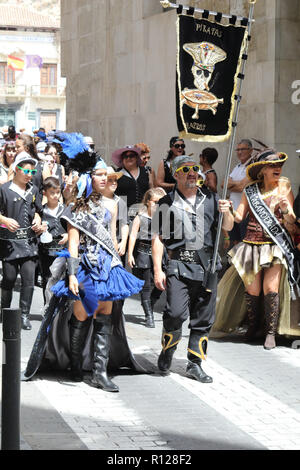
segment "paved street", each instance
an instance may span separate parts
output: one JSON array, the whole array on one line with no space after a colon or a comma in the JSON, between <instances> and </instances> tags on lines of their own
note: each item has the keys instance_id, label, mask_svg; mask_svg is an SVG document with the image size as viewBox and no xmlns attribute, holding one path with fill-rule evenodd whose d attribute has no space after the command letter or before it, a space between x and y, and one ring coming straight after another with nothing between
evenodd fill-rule
<instances>
[{"instance_id":1,"label":"paved street","mask_svg":"<svg viewBox=\"0 0 300 470\"><path fill-rule=\"evenodd\" d=\"M221 339L212 339L209 344L209 356L204 366L206 372L214 377L213 384L202 384L185 377L187 329L177 350L170 376L161 376L156 367L157 357L160 351L161 314L156 311L156 329L146 329L143 323L143 316L138 298L132 298L125 302L126 325L128 338L131 348L140 362L153 370L153 374L143 375L122 371L113 378L120 388L120 393L114 394L91 388L85 383L75 384L70 381L67 374L40 374L31 381L21 384L21 447L25 450L144 450L219 450L300 449L300 349L291 349L291 340L281 339L278 347L272 351L265 351L262 346L245 344L236 337ZM31 332L22 331L22 370L24 370L39 325L42 302L41 289L36 288L33 304L33 328ZM14 306L17 305L18 293L14 297Z\"/></svg>"}]
</instances>

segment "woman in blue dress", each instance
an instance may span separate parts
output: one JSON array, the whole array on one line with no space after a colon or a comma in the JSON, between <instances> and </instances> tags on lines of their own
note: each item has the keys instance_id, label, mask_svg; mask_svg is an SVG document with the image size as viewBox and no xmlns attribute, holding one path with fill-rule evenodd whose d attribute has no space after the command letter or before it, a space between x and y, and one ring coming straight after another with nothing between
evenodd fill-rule
<instances>
[{"instance_id":1,"label":"woman in blue dress","mask_svg":"<svg viewBox=\"0 0 300 470\"><path fill-rule=\"evenodd\" d=\"M66 208L61 217L61 222L68 231L69 249L59 255L51 267L52 277L48 284L48 306L49 316L52 318L50 332L47 336L46 347L43 352L43 358L60 368L70 367L72 380L83 381L83 369L92 369L92 375L89 381L90 385L111 392L117 392L118 388L107 375L108 364L110 360L117 366L132 366L137 370L142 371L130 352L127 342L122 314L114 308L114 302L128 297L139 292L143 286L143 282L124 269L117 251L116 228L116 214L107 210L101 202L101 190L106 185L107 169L105 162L89 150L80 134L61 134L63 153L68 157L69 170L78 171L80 176L75 189L73 202ZM29 363L24 379L32 377L34 368ZM57 308L57 303L54 299L64 299L71 308L67 308L65 303ZM37 350L41 347L33 347L33 356ZM59 310L60 314L52 313Z\"/></svg>"}]
</instances>

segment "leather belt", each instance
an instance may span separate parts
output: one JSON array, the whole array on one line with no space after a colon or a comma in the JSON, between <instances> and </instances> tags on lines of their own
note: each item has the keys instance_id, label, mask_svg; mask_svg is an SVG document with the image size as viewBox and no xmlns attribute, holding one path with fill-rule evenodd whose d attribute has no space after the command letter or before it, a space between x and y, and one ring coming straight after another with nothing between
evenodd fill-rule
<instances>
[{"instance_id":1,"label":"leather belt","mask_svg":"<svg viewBox=\"0 0 300 470\"><path fill-rule=\"evenodd\" d=\"M201 261L199 256L197 250L177 249L179 250L168 250L168 255L170 260L171 259L176 260L188 263L197 264L201 264Z\"/></svg>"},{"instance_id":2,"label":"leather belt","mask_svg":"<svg viewBox=\"0 0 300 470\"><path fill-rule=\"evenodd\" d=\"M61 237L57 238L55 238L49 243L41 243L40 246L46 250L51 248L52 249L59 249L63 248L63 245L59 245L59 243L57 242L61 241Z\"/></svg>"},{"instance_id":3,"label":"leather belt","mask_svg":"<svg viewBox=\"0 0 300 470\"><path fill-rule=\"evenodd\" d=\"M147 243L148 242L143 242L139 241L137 245L137 251L141 253L145 253L151 255L152 255L152 249L151 242Z\"/></svg>"},{"instance_id":4,"label":"leather belt","mask_svg":"<svg viewBox=\"0 0 300 470\"><path fill-rule=\"evenodd\" d=\"M32 227L28 227L26 228L20 228L18 229L14 232L10 232L8 229L0 228L0 239L5 240L21 240L33 238L37 238L35 232L30 228Z\"/></svg>"}]
</instances>

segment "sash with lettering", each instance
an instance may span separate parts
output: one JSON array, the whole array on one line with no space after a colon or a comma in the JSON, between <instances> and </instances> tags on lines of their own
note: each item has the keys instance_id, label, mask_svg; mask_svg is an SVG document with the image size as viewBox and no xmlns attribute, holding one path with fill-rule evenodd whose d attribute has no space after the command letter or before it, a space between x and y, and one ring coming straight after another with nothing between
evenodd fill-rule
<instances>
[{"instance_id":1,"label":"sash with lettering","mask_svg":"<svg viewBox=\"0 0 300 470\"><path fill-rule=\"evenodd\" d=\"M261 197L261 196L258 186L256 183L250 185L245 188L245 193L250 207L253 213L262 227L282 252L286 260L288 268L289 281L291 288L291 296L294 301L295 299L294 288L299 292L300 273L299 264L297 260L295 248L291 239L288 233L280 224L276 217L272 213Z\"/></svg>"},{"instance_id":2,"label":"sash with lettering","mask_svg":"<svg viewBox=\"0 0 300 470\"><path fill-rule=\"evenodd\" d=\"M178 15L177 23L177 123L181 138L189 138L196 141L223 142L231 136L237 82L247 37L247 26L224 25L204 19L196 19L190 16Z\"/></svg>"}]
</instances>

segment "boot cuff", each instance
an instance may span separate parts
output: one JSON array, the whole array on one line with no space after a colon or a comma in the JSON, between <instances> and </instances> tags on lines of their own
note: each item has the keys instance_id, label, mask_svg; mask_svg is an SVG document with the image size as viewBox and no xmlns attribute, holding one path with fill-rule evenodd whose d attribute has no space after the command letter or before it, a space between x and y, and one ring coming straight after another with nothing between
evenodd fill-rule
<instances>
[{"instance_id":1,"label":"boot cuff","mask_svg":"<svg viewBox=\"0 0 300 470\"><path fill-rule=\"evenodd\" d=\"M206 356L208 343L208 337L206 336L202 336L194 334L191 331L190 340L189 338L188 353L192 354L191 359L199 358L202 360L206 360Z\"/></svg>"},{"instance_id":2,"label":"boot cuff","mask_svg":"<svg viewBox=\"0 0 300 470\"><path fill-rule=\"evenodd\" d=\"M178 344L181 339L182 335L182 330L181 328L175 331L167 332L164 330L163 329L162 338L162 347L164 351Z\"/></svg>"}]
</instances>

